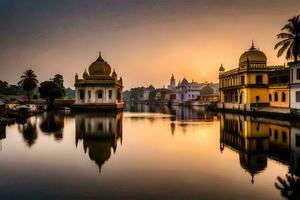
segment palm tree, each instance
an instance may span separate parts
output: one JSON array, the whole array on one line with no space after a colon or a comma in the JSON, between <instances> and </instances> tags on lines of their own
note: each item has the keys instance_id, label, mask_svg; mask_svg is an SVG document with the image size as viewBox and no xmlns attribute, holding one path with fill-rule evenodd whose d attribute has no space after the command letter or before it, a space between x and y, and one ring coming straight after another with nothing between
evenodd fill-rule
<instances>
[{"instance_id":1,"label":"palm tree","mask_svg":"<svg viewBox=\"0 0 300 200\"><path fill-rule=\"evenodd\" d=\"M294 59L294 62L297 62L299 57L300 57L300 15L296 16L295 16L288 20L288 22L281 30L282 32L277 35L277 39L283 39L275 45L274 49L275 49L279 48L277 55L279 58L286 50L286 59L289 60Z\"/></svg>"},{"instance_id":2,"label":"palm tree","mask_svg":"<svg viewBox=\"0 0 300 200\"><path fill-rule=\"evenodd\" d=\"M281 195L287 199L292 200L296 200L300 198L300 178L290 173L288 174L286 174L286 178L285 179L278 176L277 178L278 182L275 183L275 187L281 192Z\"/></svg>"},{"instance_id":3,"label":"palm tree","mask_svg":"<svg viewBox=\"0 0 300 200\"><path fill-rule=\"evenodd\" d=\"M23 89L27 92L27 96L29 103L30 101L30 97L29 92L33 90L37 87L38 82L37 77L34 72L33 70L29 70L25 71L21 77L21 81L18 82L18 85L23 87Z\"/></svg>"}]
</instances>

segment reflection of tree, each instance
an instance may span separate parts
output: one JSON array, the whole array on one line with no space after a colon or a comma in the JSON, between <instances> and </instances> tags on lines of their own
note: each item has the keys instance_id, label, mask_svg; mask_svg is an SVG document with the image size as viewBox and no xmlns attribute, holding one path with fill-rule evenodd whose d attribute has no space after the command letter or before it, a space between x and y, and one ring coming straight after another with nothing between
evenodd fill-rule
<instances>
[{"instance_id":1,"label":"reflection of tree","mask_svg":"<svg viewBox=\"0 0 300 200\"><path fill-rule=\"evenodd\" d=\"M275 187L281 192L281 195L287 199L292 200L296 200L300 199L300 178L290 173L288 175L287 173L285 179L278 176L277 179L278 182L275 183Z\"/></svg>"},{"instance_id":2,"label":"reflection of tree","mask_svg":"<svg viewBox=\"0 0 300 200\"><path fill-rule=\"evenodd\" d=\"M52 134L54 135L55 139L60 140L63 138L63 134L64 120L64 116L59 113L52 111L50 112L44 113L42 121L40 125L40 129L45 133Z\"/></svg>"},{"instance_id":3,"label":"reflection of tree","mask_svg":"<svg viewBox=\"0 0 300 200\"><path fill-rule=\"evenodd\" d=\"M23 136L23 138L27 145L30 147L34 144L38 136L37 127L36 128L36 123L32 123L30 120L26 120L28 121L24 124L22 124L20 130Z\"/></svg>"}]
</instances>

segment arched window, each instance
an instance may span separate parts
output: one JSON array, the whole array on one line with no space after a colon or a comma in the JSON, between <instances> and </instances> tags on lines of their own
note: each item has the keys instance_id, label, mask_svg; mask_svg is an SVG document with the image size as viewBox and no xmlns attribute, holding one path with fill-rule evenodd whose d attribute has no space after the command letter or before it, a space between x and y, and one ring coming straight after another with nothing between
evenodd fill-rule
<instances>
[{"instance_id":1,"label":"arched window","mask_svg":"<svg viewBox=\"0 0 300 200\"><path fill-rule=\"evenodd\" d=\"M84 98L84 91L82 90L79 91L79 96L82 101Z\"/></svg>"},{"instance_id":2,"label":"arched window","mask_svg":"<svg viewBox=\"0 0 300 200\"><path fill-rule=\"evenodd\" d=\"M274 101L276 101L277 103L278 99L278 94L279 93L275 92L274 97Z\"/></svg>"},{"instance_id":3,"label":"arched window","mask_svg":"<svg viewBox=\"0 0 300 200\"><path fill-rule=\"evenodd\" d=\"M101 90L97 91L97 97L100 99L104 98L103 97L103 92L104 91Z\"/></svg>"},{"instance_id":4,"label":"arched window","mask_svg":"<svg viewBox=\"0 0 300 200\"><path fill-rule=\"evenodd\" d=\"M286 100L286 96L285 92L282 92L282 102L285 102Z\"/></svg>"},{"instance_id":5,"label":"arched window","mask_svg":"<svg viewBox=\"0 0 300 200\"><path fill-rule=\"evenodd\" d=\"M269 94L269 101L272 101L272 94Z\"/></svg>"},{"instance_id":6,"label":"arched window","mask_svg":"<svg viewBox=\"0 0 300 200\"><path fill-rule=\"evenodd\" d=\"M89 89L88 94L88 98L91 99L91 91Z\"/></svg>"}]
</instances>

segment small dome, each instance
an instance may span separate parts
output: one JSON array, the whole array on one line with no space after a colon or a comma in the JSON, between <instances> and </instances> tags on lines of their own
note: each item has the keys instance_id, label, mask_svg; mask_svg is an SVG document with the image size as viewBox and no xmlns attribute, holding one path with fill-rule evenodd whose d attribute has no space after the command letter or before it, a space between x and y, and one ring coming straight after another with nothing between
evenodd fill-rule
<instances>
[{"instance_id":1,"label":"small dome","mask_svg":"<svg viewBox=\"0 0 300 200\"><path fill-rule=\"evenodd\" d=\"M87 70L86 72L86 68L83 74L83 78L86 78L88 75Z\"/></svg>"},{"instance_id":2,"label":"small dome","mask_svg":"<svg viewBox=\"0 0 300 200\"><path fill-rule=\"evenodd\" d=\"M221 65L219 69L220 72L224 72L225 70L225 69L221 63Z\"/></svg>"},{"instance_id":3,"label":"small dome","mask_svg":"<svg viewBox=\"0 0 300 200\"><path fill-rule=\"evenodd\" d=\"M240 65L245 62L247 62L247 58L249 61L250 62L259 62L266 63L267 59L266 55L261 51L256 48L255 47L252 41L252 45L250 49L245 52L240 56L239 63Z\"/></svg>"},{"instance_id":4,"label":"small dome","mask_svg":"<svg viewBox=\"0 0 300 200\"><path fill-rule=\"evenodd\" d=\"M103 59L101 56L101 52L100 51L98 59L92 63L89 67L89 71L90 75L104 75L109 76L111 72L111 68L109 64L105 61Z\"/></svg>"},{"instance_id":5,"label":"small dome","mask_svg":"<svg viewBox=\"0 0 300 200\"><path fill-rule=\"evenodd\" d=\"M181 83L184 84L188 84L188 80L187 82L186 78L184 78Z\"/></svg>"}]
</instances>

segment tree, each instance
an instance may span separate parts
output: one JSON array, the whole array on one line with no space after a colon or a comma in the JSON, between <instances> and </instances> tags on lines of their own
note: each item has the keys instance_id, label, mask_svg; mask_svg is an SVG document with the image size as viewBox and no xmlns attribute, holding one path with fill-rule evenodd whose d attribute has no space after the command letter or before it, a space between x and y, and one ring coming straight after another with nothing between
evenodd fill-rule
<instances>
[{"instance_id":1,"label":"tree","mask_svg":"<svg viewBox=\"0 0 300 200\"><path fill-rule=\"evenodd\" d=\"M281 195L287 199L292 200L296 200L300 198L300 178L290 173L288 174L286 174L286 178L277 177L278 182L275 183L275 187L281 192Z\"/></svg>"},{"instance_id":2,"label":"tree","mask_svg":"<svg viewBox=\"0 0 300 200\"><path fill-rule=\"evenodd\" d=\"M43 98L47 99L48 104L48 108L53 108L54 100L58 98L61 98L65 96L65 92L63 87L52 81L45 81L41 83L39 89L40 97Z\"/></svg>"},{"instance_id":3,"label":"tree","mask_svg":"<svg viewBox=\"0 0 300 200\"><path fill-rule=\"evenodd\" d=\"M299 57L300 57L300 15L293 17L289 19L287 24L283 26L284 27L280 30L283 31L277 35L277 39L283 39L275 45L274 49L280 48L279 49L277 55L279 58L286 50L286 60L290 60L294 59L294 62L297 62Z\"/></svg>"},{"instance_id":4,"label":"tree","mask_svg":"<svg viewBox=\"0 0 300 200\"><path fill-rule=\"evenodd\" d=\"M63 84L64 83L63 76L59 74L56 74L52 80L54 81L52 82L54 82L61 86L62 87L64 87Z\"/></svg>"},{"instance_id":5,"label":"tree","mask_svg":"<svg viewBox=\"0 0 300 200\"><path fill-rule=\"evenodd\" d=\"M23 87L24 91L28 92L27 93L27 97L29 102L30 102L30 91L34 90L37 86L38 82L37 77L34 72L34 71L30 69L30 70L25 71L21 77L21 81L18 82L18 85Z\"/></svg>"},{"instance_id":6,"label":"tree","mask_svg":"<svg viewBox=\"0 0 300 200\"><path fill-rule=\"evenodd\" d=\"M200 95L209 95L213 94L214 91L212 87L211 89L211 87L207 85L203 87L200 92Z\"/></svg>"}]
</instances>

